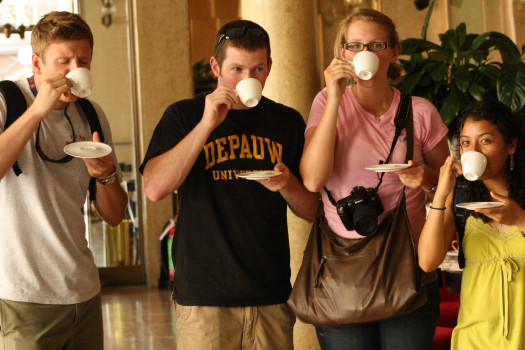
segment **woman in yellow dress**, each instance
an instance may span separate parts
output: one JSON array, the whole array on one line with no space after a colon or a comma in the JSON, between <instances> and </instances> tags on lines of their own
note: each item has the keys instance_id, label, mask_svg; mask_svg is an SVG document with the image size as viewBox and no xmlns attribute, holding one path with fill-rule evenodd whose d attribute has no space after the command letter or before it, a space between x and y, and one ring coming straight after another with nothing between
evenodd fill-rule
<instances>
[{"instance_id":1,"label":"woman in yellow dress","mask_svg":"<svg viewBox=\"0 0 525 350\"><path fill-rule=\"evenodd\" d=\"M497 101L480 101L466 108L460 116L458 130L459 154L469 151L481 152L487 157L486 171L475 181L464 181L467 185L464 193L469 202L502 202L500 207L471 210L465 226L461 249L465 258L465 266L463 272L458 323L452 334L452 349L490 349L525 350L525 155L525 134L519 117L513 115L508 107ZM456 232L453 207L453 195L457 176L462 174L461 164L455 156L449 156L441 168L437 190L431 204L430 211L418 244L419 264L424 271L431 271L440 265Z\"/></svg>"}]
</instances>

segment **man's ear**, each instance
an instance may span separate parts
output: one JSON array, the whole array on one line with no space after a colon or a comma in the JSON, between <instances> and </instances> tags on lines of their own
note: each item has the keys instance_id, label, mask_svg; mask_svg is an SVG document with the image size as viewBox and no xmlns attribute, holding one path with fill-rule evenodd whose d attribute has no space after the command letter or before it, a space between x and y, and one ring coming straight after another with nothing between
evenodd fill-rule
<instances>
[{"instance_id":1,"label":"man's ear","mask_svg":"<svg viewBox=\"0 0 525 350\"><path fill-rule=\"evenodd\" d=\"M33 73L36 74L41 74L42 72L42 67L41 69L42 63L42 59L38 55L33 53L32 56L32 65Z\"/></svg>"},{"instance_id":2,"label":"man's ear","mask_svg":"<svg viewBox=\"0 0 525 350\"><path fill-rule=\"evenodd\" d=\"M219 78L220 74L220 67L218 62L216 58L212 56L210 59L210 66L215 77L215 78Z\"/></svg>"}]
</instances>

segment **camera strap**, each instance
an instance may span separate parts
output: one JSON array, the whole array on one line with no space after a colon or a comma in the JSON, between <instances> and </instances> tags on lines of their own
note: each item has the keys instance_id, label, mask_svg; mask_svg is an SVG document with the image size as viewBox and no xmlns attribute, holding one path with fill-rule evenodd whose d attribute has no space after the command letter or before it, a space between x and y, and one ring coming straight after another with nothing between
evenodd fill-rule
<instances>
[{"instance_id":1,"label":"camera strap","mask_svg":"<svg viewBox=\"0 0 525 350\"><path fill-rule=\"evenodd\" d=\"M405 161L406 162L412 158L413 154L413 134L412 111L411 96L401 93L401 100L397 110L396 116L394 120L394 123L396 127L395 134L391 146L389 154L385 162L379 164L387 164L389 161L398 139L402 130L406 128L407 134L407 149ZM377 191L382 182L385 173L383 171L380 177L379 182L375 189Z\"/></svg>"},{"instance_id":2,"label":"camera strap","mask_svg":"<svg viewBox=\"0 0 525 350\"><path fill-rule=\"evenodd\" d=\"M412 109L411 96L401 93L400 103L398 107L394 121L394 125L396 126L395 134L391 145L389 154L387 158L383 163L381 160L380 164L387 164L389 161L398 139L403 128L407 130L407 149L405 162L413 158L413 130ZM336 206L337 203L325 186L324 188L332 205ZM385 173L382 171L378 184L375 189L377 191L381 184Z\"/></svg>"}]
</instances>

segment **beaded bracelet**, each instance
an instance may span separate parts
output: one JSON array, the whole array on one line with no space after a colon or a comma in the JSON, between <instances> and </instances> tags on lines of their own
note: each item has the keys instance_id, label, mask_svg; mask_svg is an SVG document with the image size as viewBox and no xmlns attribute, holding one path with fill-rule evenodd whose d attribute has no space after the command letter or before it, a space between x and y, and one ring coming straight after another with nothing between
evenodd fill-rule
<instances>
[{"instance_id":1,"label":"beaded bracelet","mask_svg":"<svg viewBox=\"0 0 525 350\"><path fill-rule=\"evenodd\" d=\"M432 208L432 204L429 205L430 209L439 210L446 210L446 207L437 208L433 207Z\"/></svg>"}]
</instances>

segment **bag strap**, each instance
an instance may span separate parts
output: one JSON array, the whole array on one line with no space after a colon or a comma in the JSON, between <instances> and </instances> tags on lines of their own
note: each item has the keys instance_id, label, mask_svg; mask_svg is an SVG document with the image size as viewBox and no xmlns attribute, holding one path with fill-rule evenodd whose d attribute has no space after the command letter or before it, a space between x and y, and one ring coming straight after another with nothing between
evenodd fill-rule
<instances>
[{"instance_id":1,"label":"bag strap","mask_svg":"<svg viewBox=\"0 0 525 350\"><path fill-rule=\"evenodd\" d=\"M0 92L4 97L6 105L6 121L4 127L4 131L11 125L24 113L27 108L27 103L23 94L16 84L12 81L8 80L3 80L5 81L0 81ZM19 176L22 172L16 160L12 167L16 175Z\"/></svg>"},{"instance_id":2,"label":"bag strap","mask_svg":"<svg viewBox=\"0 0 525 350\"><path fill-rule=\"evenodd\" d=\"M396 144L402 129L406 129L407 133L407 146L405 163L413 157L413 126L412 109L411 96L406 94L401 93L401 97L394 121L394 125L396 126L395 134L391 145L389 155L383 164L388 163ZM336 202L328 189L325 186L324 189L332 205L336 206ZM383 172L380 177L379 182L375 189L377 191L382 182L383 177L385 173Z\"/></svg>"},{"instance_id":3,"label":"bag strap","mask_svg":"<svg viewBox=\"0 0 525 350\"><path fill-rule=\"evenodd\" d=\"M458 176L456 181L456 185L454 189L453 196L453 210L455 217L455 222L457 231L458 241L458 261L459 267L463 269L465 266L465 260L464 253L462 247L462 243L464 236L465 228L467 219L470 215L470 211L466 209L457 207L458 203L467 202L466 191L468 186L466 182L462 176Z\"/></svg>"}]
</instances>

